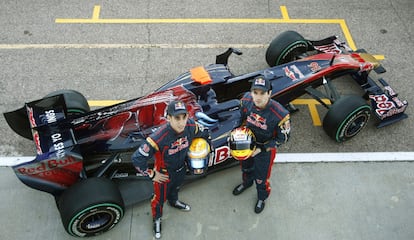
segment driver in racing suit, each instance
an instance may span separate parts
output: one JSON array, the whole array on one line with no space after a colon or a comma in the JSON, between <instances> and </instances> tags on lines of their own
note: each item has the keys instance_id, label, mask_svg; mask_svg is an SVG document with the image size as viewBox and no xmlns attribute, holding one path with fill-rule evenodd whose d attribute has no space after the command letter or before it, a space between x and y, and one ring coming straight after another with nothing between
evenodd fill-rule
<instances>
[{"instance_id":1,"label":"driver in racing suit","mask_svg":"<svg viewBox=\"0 0 414 240\"><path fill-rule=\"evenodd\" d=\"M190 206L187 204L178 200L178 192L186 174L186 167L185 163L189 147L193 139L197 137L202 137L211 145L210 135L208 129L196 123L193 119L189 119L187 109L185 105L182 101L173 101L168 105L167 112L168 123L162 126L149 136L132 155L132 161L138 172L148 177L153 181L154 193L151 204L155 238L161 238L161 220L164 202L167 200L171 206L184 211L190 211ZM155 158L153 169L148 168L147 160Z\"/></svg>"},{"instance_id":2,"label":"driver in racing suit","mask_svg":"<svg viewBox=\"0 0 414 240\"><path fill-rule=\"evenodd\" d=\"M256 213L261 213L265 206L265 201L269 195L271 190L269 180L271 175L271 171L276 155L277 146L287 142L290 131L290 116L288 111L280 104L271 98L272 91L270 82L262 76L258 76L254 80L251 87L251 91L245 94L241 100L241 119L243 124L253 132L256 138L256 149L252 156L245 161L241 161L242 177L242 183L235 187L233 191L233 195L238 195L248 188L252 186L255 180L258 199L254 209Z\"/></svg>"}]
</instances>

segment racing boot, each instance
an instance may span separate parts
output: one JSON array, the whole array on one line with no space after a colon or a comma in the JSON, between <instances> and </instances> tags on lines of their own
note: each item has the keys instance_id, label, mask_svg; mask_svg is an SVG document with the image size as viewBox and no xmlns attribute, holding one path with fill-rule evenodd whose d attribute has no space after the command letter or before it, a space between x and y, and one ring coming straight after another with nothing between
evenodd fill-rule
<instances>
[{"instance_id":1,"label":"racing boot","mask_svg":"<svg viewBox=\"0 0 414 240\"><path fill-rule=\"evenodd\" d=\"M255 213L259 214L260 213L262 212L265 206L265 201L263 200L258 200L255 206L255 210L254 208Z\"/></svg>"},{"instance_id":2,"label":"racing boot","mask_svg":"<svg viewBox=\"0 0 414 240\"><path fill-rule=\"evenodd\" d=\"M177 199L174 203L170 203L171 206L180 210L185 211L187 212L191 210L191 209L190 205L187 204L178 200Z\"/></svg>"},{"instance_id":3,"label":"racing boot","mask_svg":"<svg viewBox=\"0 0 414 240\"><path fill-rule=\"evenodd\" d=\"M157 218L159 219L155 219L153 222L154 232L154 236L156 239L160 239L161 237L161 218Z\"/></svg>"},{"instance_id":4,"label":"racing boot","mask_svg":"<svg viewBox=\"0 0 414 240\"><path fill-rule=\"evenodd\" d=\"M246 186L242 183L240 184L234 188L233 193L233 195L237 196L238 195L242 193L248 188L252 186L252 184L251 184L247 186Z\"/></svg>"}]
</instances>

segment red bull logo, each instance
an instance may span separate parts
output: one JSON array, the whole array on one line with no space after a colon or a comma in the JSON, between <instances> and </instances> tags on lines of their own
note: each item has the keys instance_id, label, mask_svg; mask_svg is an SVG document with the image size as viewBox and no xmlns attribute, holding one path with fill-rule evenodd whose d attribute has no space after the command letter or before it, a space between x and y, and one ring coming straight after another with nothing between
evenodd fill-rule
<instances>
[{"instance_id":1,"label":"red bull logo","mask_svg":"<svg viewBox=\"0 0 414 240\"><path fill-rule=\"evenodd\" d=\"M265 80L262 78L256 78L255 81L254 85L265 86L266 84Z\"/></svg>"},{"instance_id":2,"label":"red bull logo","mask_svg":"<svg viewBox=\"0 0 414 240\"><path fill-rule=\"evenodd\" d=\"M295 65L291 65L290 67L288 66L284 67L285 75L294 81L298 80L298 76L300 79L305 77L298 67ZM297 76L295 75L296 73L297 75Z\"/></svg>"},{"instance_id":3,"label":"red bull logo","mask_svg":"<svg viewBox=\"0 0 414 240\"><path fill-rule=\"evenodd\" d=\"M176 141L172 143L170 149L168 150L168 154L171 155L172 155L184 149L189 147L189 142L187 138L188 137L183 137L176 140Z\"/></svg>"},{"instance_id":4,"label":"red bull logo","mask_svg":"<svg viewBox=\"0 0 414 240\"><path fill-rule=\"evenodd\" d=\"M64 159L51 159L26 165L15 169L16 173L19 174L33 177L56 183L65 186L69 186L75 182L79 178L79 173L82 169L82 161L73 157L69 157Z\"/></svg>"},{"instance_id":5,"label":"red bull logo","mask_svg":"<svg viewBox=\"0 0 414 240\"><path fill-rule=\"evenodd\" d=\"M286 76L293 80L297 80L297 79L293 71L290 70L288 66L287 65L284 69L285 73Z\"/></svg>"},{"instance_id":6,"label":"red bull logo","mask_svg":"<svg viewBox=\"0 0 414 240\"><path fill-rule=\"evenodd\" d=\"M252 112L247 118L247 122L251 124L264 130L268 130L267 129L266 119L259 115L260 114L254 113Z\"/></svg>"},{"instance_id":7,"label":"red bull logo","mask_svg":"<svg viewBox=\"0 0 414 240\"><path fill-rule=\"evenodd\" d=\"M186 109L185 105L181 102L180 101L176 103L175 106L174 105L176 111L179 110L185 110Z\"/></svg>"},{"instance_id":8,"label":"red bull logo","mask_svg":"<svg viewBox=\"0 0 414 240\"><path fill-rule=\"evenodd\" d=\"M222 146L214 149L215 153L214 155L214 159L210 159L209 162L209 166L211 166L219 164L224 162L229 158L231 157L230 152L230 148L227 146Z\"/></svg>"}]
</instances>

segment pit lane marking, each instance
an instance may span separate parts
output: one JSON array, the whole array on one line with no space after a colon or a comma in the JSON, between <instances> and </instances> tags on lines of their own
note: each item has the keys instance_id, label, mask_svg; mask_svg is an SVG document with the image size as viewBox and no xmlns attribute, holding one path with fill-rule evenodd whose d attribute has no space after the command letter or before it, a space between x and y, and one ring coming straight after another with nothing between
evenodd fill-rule
<instances>
[{"instance_id":1,"label":"pit lane marking","mask_svg":"<svg viewBox=\"0 0 414 240\"><path fill-rule=\"evenodd\" d=\"M55 23L98 23L102 24L107 23L133 23L137 24L154 23L208 23L300 23L329 24L338 24L340 25L346 40L351 49L355 50L357 49L344 19L290 19L286 6L279 6L282 14L282 19L276 19L272 18L264 19L236 19L232 18L212 19L203 18L183 19L104 19L100 18L100 14L101 6L95 5L93 11L91 19L71 19L59 18L55 19ZM119 48L141 48L145 49L152 48L181 48L185 49L204 48L226 48L230 47L241 48L264 48L268 46L264 44L0 44L0 49L74 49ZM384 55L373 55L378 60L384 60Z\"/></svg>"},{"instance_id":2,"label":"pit lane marking","mask_svg":"<svg viewBox=\"0 0 414 240\"><path fill-rule=\"evenodd\" d=\"M280 6L281 14L282 14L282 18L286 20L290 19L286 6Z\"/></svg>"},{"instance_id":3,"label":"pit lane marking","mask_svg":"<svg viewBox=\"0 0 414 240\"><path fill-rule=\"evenodd\" d=\"M75 24L170 24L172 23L179 24L187 23L191 24L202 23L242 23L270 24L285 23L292 23L323 24L339 24L351 49L355 50L357 49L346 23L345 19L290 19L286 6L280 6L282 17L281 19L273 18L199 18L155 19L130 19L114 18L108 19L100 18L100 12L101 8L100 5L95 5L93 11L92 18L56 18L54 23Z\"/></svg>"},{"instance_id":4,"label":"pit lane marking","mask_svg":"<svg viewBox=\"0 0 414 240\"><path fill-rule=\"evenodd\" d=\"M242 24L278 24L282 23L317 24L339 24L342 30L350 48L354 50L357 49L346 23L345 19L290 19L286 6L280 6L282 17L281 19L275 18L181 18L149 19L151 18L145 19L133 18L129 19L117 18L100 18L101 5L95 5L93 11L91 18L56 18L54 23L63 24L197 24L201 23L206 24L206 23L225 24L235 23Z\"/></svg>"},{"instance_id":5,"label":"pit lane marking","mask_svg":"<svg viewBox=\"0 0 414 240\"><path fill-rule=\"evenodd\" d=\"M336 152L328 153L278 153L274 163L318 163L341 162L410 162L414 161L414 152ZM14 166L34 160L36 158L33 156L12 156L8 157L4 156L0 156L0 167L9 167Z\"/></svg>"},{"instance_id":6,"label":"pit lane marking","mask_svg":"<svg viewBox=\"0 0 414 240\"><path fill-rule=\"evenodd\" d=\"M341 28L349 47L354 50L357 49L345 20L343 19L290 19L288 12L287 7L283 5L279 7L282 15L282 19L272 18L231 18L190 18L164 19L115 19L105 19L100 17L101 6L95 4L91 18L56 18L54 23L71 24L159 24L184 23L188 24L209 23L223 23L221 24L229 23L250 24L254 23L259 24L297 23L302 24L302 23L309 24L339 24ZM379 60L385 59L383 55L378 55L374 57Z\"/></svg>"},{"instance_id":7,"label":"pit lane marking","mask_svg":"<svg viewBox=\"0 0 414 240\"><path fill-rule=\"evenodd\" d=\"M322 124L317 108L318 105L321 105L317 100L313 99L296 99L292 101L292 104L297 105L307 105L308 107L309 112L311 116L312 120L314 126L322 126ZM330 105L331 103L329 99L322 99L322 100L325 104Z\"/></svg>"}]
</instances>

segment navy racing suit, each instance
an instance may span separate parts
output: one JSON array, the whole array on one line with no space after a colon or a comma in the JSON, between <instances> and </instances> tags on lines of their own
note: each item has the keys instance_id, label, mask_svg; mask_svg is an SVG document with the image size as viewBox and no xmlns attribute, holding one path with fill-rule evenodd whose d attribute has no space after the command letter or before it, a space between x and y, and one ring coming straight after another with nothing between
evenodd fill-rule
<instances>
[{"instance_id":1,"label":"navy racing suit","mask_svg":"<svg viewBox=\"0 0 414 240\"><path fill-rule=\"evenodd\" d=\"M192 119L188 119L186 126L183 132L177 134L168 123L162 126L149 136L132 155L132 160L137 171L145 176L149 176L152 170L148 168L148 160L154 158L154 169L164 174L168 174L169 180L164 183L154 182L154 194L151 203L152 213L153 219L161 218L164 201L168 200L172 205L178 198L178 194L179 188L183 182L186 172L186 164L187 153L193 139L197 137L201 137L205 139L210 143L210 135L208 129L197 123Z\"/></svg>"},{"instance_id":2,"label":"navy racing suit","mask_svg":"<svg viewBox=\"0 0 414 240\"><path fill-rule=\"evenodd\" d=\"M255 156L241 162L243 185L247 187L251 186L255 180L258 197L259 200L264 200L268 198L271 190L269 181L274 160L275 159L278 146L288 141L290 130L290 116L288 111L281 104L271 98L264 109L260 109L254 105L250 91L242 97L240 110L242 123L252 131L256 138L256 146L262 150Z\"/></svg>"}]
</instances>

